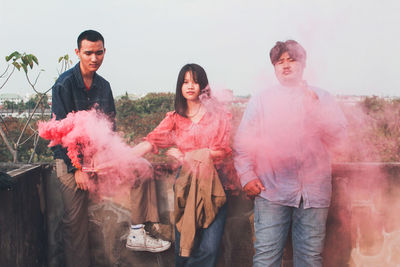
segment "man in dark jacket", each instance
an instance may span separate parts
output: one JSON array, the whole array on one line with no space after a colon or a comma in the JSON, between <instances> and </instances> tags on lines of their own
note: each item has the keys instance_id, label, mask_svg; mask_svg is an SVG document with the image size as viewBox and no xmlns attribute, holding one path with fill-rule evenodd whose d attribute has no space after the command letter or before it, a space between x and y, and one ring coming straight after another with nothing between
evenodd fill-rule
<instances>
[{"instance_id":1,"label":"man in dark jacket","mask_svg":"<svg viewBox=\"0 0 400 267\"><path fill-rule=\"evenodd\" d=\"M75 51L80 60L80 62L60 76L53 87L52 94L52 112L58 120L64 119L68 113L95 108L106 115L114 122L116 113L113 96L109 82L96 73L103 61L105 52L104 39L100 33L90 30L80 33L77 42L78 47ZM65 148L58 145L53 148L56 165L57 176L61 183L61 189L64 206L63 227L64 249L66 266L80 266L84 267L90 265L90 259L88 241L88 192L89 174L73 166ZM158 209L153 199L155 195L155 183L152 177L142 177L135 182L130 192L136 199L132 203L132 224L126 245L128 249L139 251L161 252L169 248L171 243L147 234L144 228L144 223L159 223Z\"/></svg>"},{"instance_id":2,"label":"man in dark jacket","mask_svg":"<svg viewBox=\"0 0 400 267\"><path fill-rule=\"evenodd\" d=\"M100 111L109 116L112 121L115 117L115 108L114 101L110 85L106 80L96 73L103 61L105 53L104 42L104 38L98 31L88 30L81 33L78 38L77 43L78 47L75 51L80 60L73 68L63 73L57 80L52 89L52 112L57 120L64 119L68 113L83 110L87 110L95 107ZM61 189L64 206L63 227L64 249L66 266L80 266L85 267L90 265L90 259L88 241L88 187L89 175L81 170L77 169L73 166L65 148L56 145L53 149L56 162L56 168L57 176L61 183Z\"/></svg>"}]
</instances>

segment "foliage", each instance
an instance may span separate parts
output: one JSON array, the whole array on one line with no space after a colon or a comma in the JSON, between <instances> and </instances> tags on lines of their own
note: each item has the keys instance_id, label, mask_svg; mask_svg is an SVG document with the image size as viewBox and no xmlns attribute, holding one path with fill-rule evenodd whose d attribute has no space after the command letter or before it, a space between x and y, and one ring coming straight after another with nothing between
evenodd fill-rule
<instances>
[{"instance_id":1,"label":"foliage","mask_svg":"<svg viewBox=\"0 0 400 267\"><path fill-rule=\"evenodd\" d=\"M59 57L58 62L61 66L60 70L56 70L58 71L58 75L60 75L64 72L70 68L73 63L70 59L68 54L64 54L66 55Z\"/></svg>"},{"instance_id":2,"label":"foliage","mask_svg":"<svg viewBox=\"0 0 400 267\"><path fill-rule=\"evenodd\" d=\"M40 70L33 82L31 80L28 74L29 69L32 70L34 66L39 64L37 57L32 54L22 53L16 51L5 57L6 62L11 62L12 65L8 64L6 70L0 75L0 79L6 78L0 85L0 89L4 87L16 69L20 72L21 68L24 72L26 80L36 94L33 101L28 101L26 106L30 113L26 119L14 121L12 119L8 120L1 119L0 135L4 142L2 144L8 151L12 158L13 162L25 161L29 163L36 158L36 159L40 159L39 155L35 154L37 148L41 146L43 142L40 139L38 133L35 129L36 123L33 117L39 107L43 118L45 108L48 108L47 97L46 93L51 90L51 88L41 92L36 88L36 84L40 75L43 70ZM70 62L68 55L60 58L59 61L63 69L69 66ZM24 108L23 102L16 104L19 111ZM19 126L19 131L16 132L13 126L15 124ZM8 107L11 105L11 109L14 110L14 104L6 103ZM24 153L29 150L30 157L27 157ZM7 155L2 152L0 156L5 156L7 159ZM25 147L30 144L30 147Z\"/></svg>"},{"instance_id":3,"label":"foliage","mask_svg":"<svg viewBox=\"0 0 400 267\"><path fill-rule=\"evenodd\" d=\"M32 128L28 128L24 133L22 137L17 160L19 162L28 162L30 158L33 151L33 138L31 137L35 135L35 130ZM1 125L3 130L7 133L8 138L11 140L15 140L19 137L21 129L24 125L28 119L21 119L10 117L6 117L8 118L4 118L5 123ZM49 161L52 157L52 153L47 147L48 142L40 139L36 149L35 161ZM7 153L7 148L4 142L0 142L0 162L9 162L13 160L11 153ZM36 125L38 119L36 119L31 122Z\"/></svg>"},{"instance_id":4,"label":"foliage","mask_svg":"<svg viewBox=\"0 0 400 267\"><path fill-rule=\"evenodd\" d=\"M19 104L18 102L18 104L12 101L7 100L3 102L3 108L9 110L13 111L12 112L16 111L20 112L20 108L18 107L21 107L21 104L20 103L22 102L22 107L23 109L23 102L22 100Z\"/></svg>"},{"instance_id":5,"label":"foliage","mask_svg":"<svg viewBox=\"0 0 400 267\"><path fill-rule=\"evenodd\" d=\"M30 110L34 108L36 104L40 101L40 108L44 108L46 109L50 108L50 107L48 103L48 98L47 94L44 94L42 99L41 100L40 99L41 96L37 94L35 96L27 101L25 105L25 109Z\"/></svg>"},{"instance_id":6,"label":"foliage","mask_svg":"<svg viewBox=\"0 0 400 267\"><path fill-rule=\"evenodd\" d=\"M26 111L30 111L30 110L34 109L40 98L40 95L36 94L25 103L24 102L23 100L17 103L8 100L4 101L3 106L2 108L6 110L11 110L11 113L15 111L19 113ZM40 108L42 109L46 109L50 108L49 104L48 103L48 98L47 94L45 94L40 102Z\"/></svg>"},{"instance_id":7,"label":"foliage","mask_svg":"<svg viewBox=\"0 0 400 267\"><path fill-rule=\"evenodd\" d=\"M400 103L399 99L392 99L390 100L380 99L376 97L367 97L362 104L371 119L368 125L368 131L369 133L367 141L377 150L379 157L377 160L382 161L400 161Z\"/></svg>"},{"instance_id":8,"label":"foliage","mask_svg":"<svg viewBox=\"0 0 400 267\"><path fill-rule=\"evenodd\" d=\"M376 97L378 96L373 96L371 97L366 97L361 103L361 105L363 109L366 114L373 114L383 110L385 105L385 101L383 99Z\"/></svg>"},{"instance_id":9,"label":"foliage","mask_svg":"<svg viewBox=\"0 0 400 267\"><path fill-rule=\"evenodd\" d=\"M167 112L174 110L174 99L175 95L171 93L148 93L145 97L135 100L130 100L126 95L116 102L117 118L117 124L118 130L123 132L129 141L137 140L145 136L159 124Z\"/></svg>"},{"instance_id":10,"label":"foliage","mask_svg":"<svg viewBox=\"0 0 400 267\"><path fill-rule=\"evenodd\" d=\"M39 63L37 57L32 54L20 53L17 51L16 51L7 56L6 55L6 60L8 63L11 59L12 61L12 65L18 69L18 71L22 68L26 74L28 72L28 68L29 66L31 70L33 68L34 62L37 66Z\"/></svg>"},{"instance_id":11,"label":"foliage","mask_svg":"<svg viewBox=\"0 0 400 267\"><path fill-rule=\"evenodd\" d=\"M360 162L387 162L400 161L400 99L386 99L374 96L365 98L355 106L351 106L341 105L348 122L348 136L347 141L342 149L341 154L335 155L335 161Z\"/></svg>"}]
</instances>

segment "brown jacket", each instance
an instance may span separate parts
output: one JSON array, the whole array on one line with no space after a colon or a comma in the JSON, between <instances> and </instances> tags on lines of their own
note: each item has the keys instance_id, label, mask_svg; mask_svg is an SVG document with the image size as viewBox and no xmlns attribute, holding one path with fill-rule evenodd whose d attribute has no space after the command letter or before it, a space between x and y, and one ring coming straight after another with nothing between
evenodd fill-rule
<instances>
[{"instance_id":1,"label":"brown jacket","mask_svg":"<svg viewBox=\"0 0 400 267\"><path fill-rule=\"evenodd\" d=\"M212 160L209 149L200 149L192 151L186 153L180 175L177 179L175 185L175 206L174 213L176 226L181 235L180 242L180 248L179 255L183 257L189 257L194 243L194 239L197 229L202 228L207 228L213 221L218 212L218 209L225 204L226 200L225 193Z\"/></svg>"}]
</instances>

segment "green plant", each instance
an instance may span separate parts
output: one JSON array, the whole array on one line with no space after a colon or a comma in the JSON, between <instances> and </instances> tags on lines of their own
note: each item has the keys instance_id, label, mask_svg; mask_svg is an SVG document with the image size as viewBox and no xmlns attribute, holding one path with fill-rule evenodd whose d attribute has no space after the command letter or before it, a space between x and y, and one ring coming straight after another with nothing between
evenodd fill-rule
<instances>
[{"instance_id":1,"label":"green plant","mask_svg":"<svg viewBox=\"0 0 400 267\"><path fill-rule=\"evenodd\" d=\"M40 142L38 132L35 130L36 124L33 119L34 114L39 107L41 110L41 117L44 118L44 110L48 107L47 100L47 93L52 89L50 88L42 92L37 89L36 84L43 69L39 70L33 82L29 75L30 71L34 68L35 65L39 65L39 62L36 56L32 54L22 53L15 51L4 58L8 64L4 72L0 75L0 79L5 79L0 85L1 90L7 83L16 70L23 70L26 80L36 94L32 102L28 101L27 106L30 112L28 117L19 128L18 134L15 134L15 131L9 131L8 121L1 118L2 125L0 127L0 134L8 151L11 155L13 162L24 161L31 162L34 158L37 147ZM22 155L18 155L19 152L28 150L25 146L31 138L33 140L31 153L30 157L25 157ZM67 54L59 59L59 62L62 70L68 67L71 63ZM32 130L32 134L28 133Z\"/></svg>"}]
</instances>

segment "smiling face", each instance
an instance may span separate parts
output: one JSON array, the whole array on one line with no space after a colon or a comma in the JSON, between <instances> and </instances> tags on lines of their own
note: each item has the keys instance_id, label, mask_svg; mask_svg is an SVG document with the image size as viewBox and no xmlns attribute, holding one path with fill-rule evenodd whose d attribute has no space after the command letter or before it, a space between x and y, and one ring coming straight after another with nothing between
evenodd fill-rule
<instances>
[{"instance_id":1,"label":"smiling face","mask_svg":"<svg viewBox=\"0 0 400 267\"><path fill-rule=\"evenodd\" d=\"M82 40L80 49L76 49L75 51L77 55L80 59L80 66L82 74L92 74L99 69L104 59L105 49L102 41L100 40L94 42L84 39L86 40Z\"/></svg>"},{"instance_id":2,"label":"smiling face","mask_svg":"<svg viewBox=\"0 0 400 267\"><path fill-rule=\"evenodd\" d=\"M187 71L185 74L184 80L182 86L182 94L184 98L188 101L195 101L199 100L200 89L200 85L195 81L194 82L193 76L191 71Z\"/></svg>"},{"instance_id":3,"label":"smiling face","mask_svg":"<svg viewBox=\"0 0 400 267\"><path fill-rule=\"evenodd\" d=\"M288 52L283 52L278 61L274 64L275 72L276 76L279 82L284 86L295 86L299 84L302 80L303 76L303 71L305 66L303 62L297 61L290 56Z\"/></svg>"}]
</instances>

